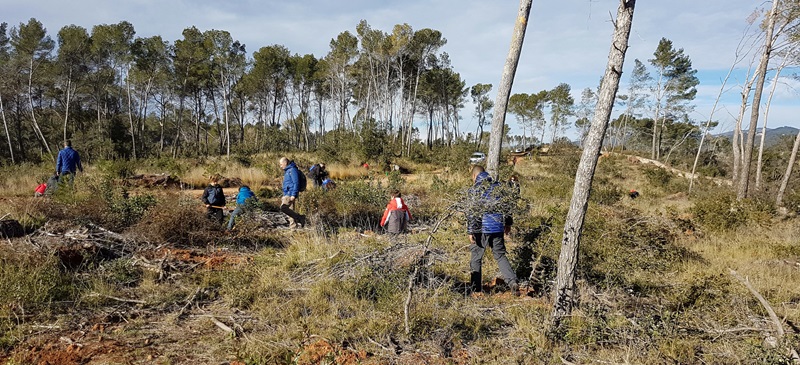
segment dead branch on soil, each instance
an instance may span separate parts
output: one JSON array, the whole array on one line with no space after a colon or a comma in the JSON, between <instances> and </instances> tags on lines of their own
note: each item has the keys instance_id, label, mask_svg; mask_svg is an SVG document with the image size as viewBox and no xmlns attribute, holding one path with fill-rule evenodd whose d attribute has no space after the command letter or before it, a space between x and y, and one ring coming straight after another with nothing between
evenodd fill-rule
<instances>
[{"instance_id":1,"label":"dead branch on soil","mask_svg":"<svg viewBox=\"0 0 800 365\"><path fill-rule=\"evenodd\" d=\"M748 288L751 293L755 296L767 312L776 329L777 340L778 344L783 338L785 333L781 321L767 300L757 291L755 289L746 278L742 278L737 272L732 269L729 269L731 275ZM789 351L791 357L794 363L800 363L800 356L795 349L790 348Z\"/></svg>"},{"instance_id":2,"label":"dead branch on soil","mask_svg":"<svg viewBox=\"0 0 800 365\"><path fill-rule=\"evenodd\" d=\"M98 293L92 293L87 296L92 297L101 297L121 302L128 303L140 304L142 305L147 304L147 302L142 300L132 299L121 298L104 294Z\"/></svg>"},{"instance_id":3,"label":"dead branch on soil","mask_svg":"<svg viewBox=\"0 0 800 365\"><path fill-rule=\"evenodd\" d=\"M433 234L436 233L442 223L453 215L454 209L448 209L448 212L441 218L437 222L429 234L424 246L422 255L417 260L414 266L414 269L408 280L407 297L404 303L404 317L405 333L410 334L409 314L413 293L413 287L416 280L419 269L422 265L430 266L431 262L427 260L430 252L428 249L433 240Z\"/></svg>"}]
</instances>

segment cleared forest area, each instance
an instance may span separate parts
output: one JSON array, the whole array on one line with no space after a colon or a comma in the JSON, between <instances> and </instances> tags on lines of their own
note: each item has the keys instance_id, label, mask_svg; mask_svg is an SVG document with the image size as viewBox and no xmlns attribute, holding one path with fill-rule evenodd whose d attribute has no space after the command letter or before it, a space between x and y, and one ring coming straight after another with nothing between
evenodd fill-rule
<instances>
[{"instance_id":1,"label":"cleared forest area","mask_svg":"<svg viewBox=\"0 0 800 365\"><path fill-rule=\"evenodd\" d=\"M330 192L311 188L300 197L299 209L310 218L310 228L291 230L278 210L280 173L272 155L253 156L245 164L232 159L175 161L177 186L137 186L131 176L156 173L155 164L143 161L89 167L70 190L45 199L28 197L28 191L14 189L20 170L4 172L3 220L18 220L23 230L0 242L0 360L7 364L210 363L247 364L287 363L310 364L400 363L405 364L534 363L791 363L798 341L800 314L800 228L795 211L779 216L770 199L737 199L729 189L701 179L689 197L686 178L617 154L601 158L590 201L579 260L579 305L558 332L549 328L553 280L578 151L566 148L546 155L518 159L515 166L501 165L500 178L505 181L512 173L520 177L521 195L507 243L513 268L523 281L521 297L514 297L500 279L493 259L484 259L484 295L469 294L468 245L463 216L456 207L470 183L467 167L397 160L403 171L366 170L346 164L332 168L341 184ZM261 206L241 219L232 233L207 222L199 199L188 190L195 168L204 168L227 177L254 176L247 182L260 198ZM400 188L415 217L410 233L392 241L376 226L390 190ZM315 160L311 155L294 156L302 167ZM46 173L47 167L32 167L26 171ZM628 196L631 189L641 193L634 199ZM224 187L229 196L237 189Z\"/></svg>"}]
</instances>

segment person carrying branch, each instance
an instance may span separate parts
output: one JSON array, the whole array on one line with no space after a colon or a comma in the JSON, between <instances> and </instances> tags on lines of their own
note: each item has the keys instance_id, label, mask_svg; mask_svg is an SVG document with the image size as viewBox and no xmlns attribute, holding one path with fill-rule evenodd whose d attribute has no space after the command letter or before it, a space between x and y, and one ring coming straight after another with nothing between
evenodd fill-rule
<instances>
[{"instance_id":1,"label":"person carrying branch","mask_svg":"<svg viewBox=\"0 0 800 365\"><path fill-rule=\"evenodd\" d=\"M511 289L514 295L519 295L519 288L516 275L507 258L504 237L510 230L513 221L510 215L505 215L502 211L503 198L501 185L493 181L490 176L482 166L477 165L472 168L472 178L474 185L468 190L467 229L470 241L470 250L471 254L470 265L470 284L473 293L480 293L482 289L482 261L486 248L490 248L502 275Z\"/></svg>"},{"instance_id":2,"label":"person carrying branch","mask_svg":"<svg viewBox=\"0 0 800 365\"><path fill-rule=\"evenodd\" d=\"M225 208L226 202L222 187L218 183L221 177L217 174L211 175L209 186L206 187L204 191L201 199L207 210L207 218L217 222L221 225L223 221L223 209Z\"/></svg>"}]
</instances>

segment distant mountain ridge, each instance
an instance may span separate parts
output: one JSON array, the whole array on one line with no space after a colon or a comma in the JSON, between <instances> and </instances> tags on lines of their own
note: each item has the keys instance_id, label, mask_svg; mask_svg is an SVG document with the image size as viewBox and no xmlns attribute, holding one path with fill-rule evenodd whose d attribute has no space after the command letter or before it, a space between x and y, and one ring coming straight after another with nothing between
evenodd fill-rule
<instances>
[{"instance_id":1,"label":"distant mountain ridge","mask_svg":"<svg viewBox=\"0 0 800 365\"><path fill-rule=\"evenodd\" d=\"M767 128L766 133L765 146L771 146L777 143L781 137L785 135L792 137L796 136L800 129L792 127L786 126L775 128ZM726 132L714 135L716 137L725 137L731 139L733 135L733 131ZM761 131L760 127L756 136L757 144L760 137ZM747 130L743 130L743 135L747 136Z\"/></svg>"}]
</instances>

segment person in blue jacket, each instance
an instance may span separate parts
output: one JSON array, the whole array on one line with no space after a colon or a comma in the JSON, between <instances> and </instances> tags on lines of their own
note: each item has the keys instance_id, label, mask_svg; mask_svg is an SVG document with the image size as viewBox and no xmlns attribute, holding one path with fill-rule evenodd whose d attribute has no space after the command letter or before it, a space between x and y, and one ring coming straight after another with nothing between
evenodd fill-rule
<instances>
[{"instance_id":1,"label":"person in blue jacket","mask_svg":"<svg viewBox=\"0 0 800 365\"><path fill-rule=\"evenodd\" d=\"M243 212L247 205L249 201L256 201L257 199L255 195L252 191L248 186L240 186L236 199L236 207L230 215L230 218L227 226L227 230L232 230L234 226L236 217Z\"/></svg>"},{"instance_id":2,"label":"person in blue jacket","mask_svg":"<svg viewBox=\"0 0 800 365\"><path fill-rule=\"evenodd\" d=\"M482 289L482 260L487 247L491 249L502 275L515 295L520 294L516 276L506 256L506 249L503 236L508 233L513 222L510 215L506 216L500 210L502 203L502 188L498 188L499 184L492 181L492 179L482 166L477 165L472 168L472 177L474 184L468 191L467 229L470 241L470 250L471 254L470 265L470 283L473 293L480 293Z\"/></svg>"},{"instance_id":3,"label":"person in blue jacket","mask_svg":"<svg viewBox=\"0 0 800 365\"><path fill-rule=\"evenodd\" d=\"M83 168L81 162L79 153L72 148L72 143L69 139L64 142L64 147L58 154L56 168L56 174L59 175L62 182L66 180L71 183L77 171L83 172Z\"/></svg>"},{"instance_id":4,"label":"person in blue jacket","mask_svg":"<svg viewBox=\"0 0 800 365\"><path fill-rule=\"evenodd\" d=\"M305 176L300 176L301 173L294 162L285 157L279 159L279 164L284 173L282 188L283 197L282 195L280 210L288 216L289 226L291 228L304 227L306 223L306 217L297 213L293 209L296 201L299 196L299 192L305 190L305 186L301 183L305 181Z\"/></svg>"}]
</instances>

